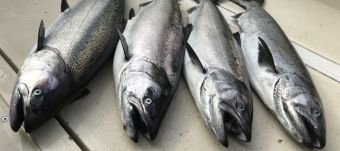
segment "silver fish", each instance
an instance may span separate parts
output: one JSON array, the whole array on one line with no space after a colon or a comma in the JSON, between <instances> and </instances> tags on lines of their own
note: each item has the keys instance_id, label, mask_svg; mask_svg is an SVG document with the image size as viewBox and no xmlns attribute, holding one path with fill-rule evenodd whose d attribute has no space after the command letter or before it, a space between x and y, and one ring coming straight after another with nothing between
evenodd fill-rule
<instances>
[{"instance_id":1,"label":"silver fish","mask_svg":"<svg viewBox=\"0 0 340 151\"><path fill-rule=\"evenodd\" d=\"M157 133L159 126L171 100L177 88L181 71L184 55L184 50L182 48L184 37L182 26L180 10L176 0L155 0L148 4L134 17L128 21L124 32L121 36L120 44L118 44L115 52L113 70L118 103L121 110L121 117L123 122L123 126L129 136L133 141L137 142L139 133L141 133L149 139L154 139Z\"/></svg>"},{"instance_id":2,"label":"silver fish","mask_svg":"<svg viewBox=\"0 0 340 151\"><path fill-rule=\"evenodd\" d=\"M199 4L189 10L189 21L192 25L192 29L188 41L183 69L184 75L192 95L199 110L205 122L212 130L223 145L228 146L227 135L233 135L243 141L251 141L251 134L253 107L251 92L249 88L249 82L243 66L243 61L240 55L240 49L229 28L228 24L213 2L213 0L201 0Z\"/></svg>"},{"instance_id":3,"label":"silver fish","mask_svg":"<svg viewBox=\"0 0 340 151\"><path fill-rule=\"evenodd\" d=\"M47 29L45 35L45 28L42 21L39 30L38 43L31 51L20 69L16 83L14 88L10 105L10 123L13 130L17 131L24 122L25 132L31 132L37 128L45 121L51 117L62 107L71 101L81 96L84 85L91 79L113 52L116 45L119 39L117 28L123 29L124 2L120 0L82 0L73 7L69 8L66 0L62 0L61 13L51 26Z\"/></svg>"},{"instance_id":4,"label":"silver fish","mask_svg":"<svg viewBox=\"0 0 340 151\"><path fill-rule=\"evenodd\" d=\"M263 1L253 1L231 0L247 10L245 12L236 16L240 29L240 39L246 64L247 70L249 74L251 84L264 103L272 112L286 130L297 142L302 143L309 147L322 148L325 146L325 123L322 104L319 96L313 84L310 76L298 54L282 30L276 22L260 5Z\"/></svg>"}]
</instances>

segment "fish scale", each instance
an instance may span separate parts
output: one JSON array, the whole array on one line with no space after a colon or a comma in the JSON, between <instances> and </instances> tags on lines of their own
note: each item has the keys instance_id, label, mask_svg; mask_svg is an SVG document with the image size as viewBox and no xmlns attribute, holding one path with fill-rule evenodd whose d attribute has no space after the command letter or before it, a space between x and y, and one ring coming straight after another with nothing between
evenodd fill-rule
<instances>
[{"instance_id":1,"label":"fish scale","mask_svg":"<svg viewBox=\"0 0 340 151\"><path fill-rule=\"evenodd\" d=\"M121 29L123 18L117 14L123 12L123 8L120 0L115 0L98 1L84 0L79 3L77 6L83 9L79 9L73 8L65 12L64 16L60 21L56 21L57 23L51 26L52 31L47 30L46 38L44 44L50 47L57 49L64 60L74 81L77 85L81 85L84 79L86 80L88 76L94 74L90 71L94 68L98 68L107 59L101 59L111 55L117 42L118 35L116 33L117 27ZM104 7L105 11L97 12Z\"/></svg>"}]
</instances>

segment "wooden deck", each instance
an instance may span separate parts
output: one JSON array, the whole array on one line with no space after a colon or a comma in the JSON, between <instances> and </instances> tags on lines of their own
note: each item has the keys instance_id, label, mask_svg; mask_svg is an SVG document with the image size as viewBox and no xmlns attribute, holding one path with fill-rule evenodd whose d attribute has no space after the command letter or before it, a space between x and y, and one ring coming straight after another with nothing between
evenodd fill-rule
<instances>
[{"instance_id":1,"label":"wooden deck","mask_svg":"<svg viewBox=\"0 0 340 151\"><path fill-rule=\"evenodd\" d=\"M62 109L58 114L33 133L28 135L21 129L17 134L11 131L8 119L8 106L12 89L16 76L16 68L21 66L27 54L37 39L37 30L40 20L44 19L47 26L55 19L60 10L60 0L38 0L31 1L13 0L0 0L0 7L0 98L0 146L1 150L222 150L227 149L218 143L212 132L206 127L197 110L185 82L181 79L180 85L164 119L156 139L151 142L142 137L138 144L132 142L126 135L123 129L115 96L112 75L112 60L108 61L106 65L88 85L91 94ZM306 65L320 94L324 105L327 128L327 146L322 150L333 151L340 147L340 53L340 42L338 42L340 33L340 1L334 0L267 0L264 7L279 23L293 43ZM254 112L252 142L248 143L241 143L230 137L228 150L235 151L261 150L265 151L310 150L293 141L273 116L263 105L256 95L254 95ZM242 11L235 5L224 0L219 3L220 9L228 20L232 14ZM181 8L185 10L196 4L190 0L180 0ZM133 7L138 11L138 3L134 0L127 0L127 7ZM76 0L68 0L71 5L75 4ZM8 64L9 58L13 64Z\"/></svg>"}]
</instances>

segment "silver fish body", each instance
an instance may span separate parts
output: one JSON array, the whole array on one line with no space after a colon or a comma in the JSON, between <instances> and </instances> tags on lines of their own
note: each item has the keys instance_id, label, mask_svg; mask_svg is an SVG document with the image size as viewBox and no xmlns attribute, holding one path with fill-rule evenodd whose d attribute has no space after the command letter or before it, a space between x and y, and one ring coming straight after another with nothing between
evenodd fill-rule
<instances>
[{"instance_id":1,"label":"silver fish body","mask_svg":"<svg viewBox=\"0 0 340 151\"><path fill-rule=\"evenodd\" d=\"M202 0L198 5L191 9L192 11L189 15L189 21L192 25L192 30L188 39L188 44L192 48L187 48L187 52L185 56L183 71L186 81L197 106L206 124L213 131L220 142L227 147L228 144L227 135L233 135L243 141L250 141L251 137L252 118L253 112L253 106L251 92L249 88L249 82L243 66L243 61L240 55L240 49L229 28L228 24L213 2L210 0ZM198 58L190 57L188 49L192 49ZM198 61L201 63L196 63Z\"/></svg>"},{"instance_id":2,"label":"silver fish body","mask_svg":"<svg viewBox=\"0 0 340 151\"><path fill-rule=\"evenodd\" d=\"M298 54L282 30L273 18L254 1L250 2L246 2L241 0L231 0L246 8L246 12L237 17L237 21L241 28L240 39L243 51L243 55L246 61L246 65L250 80L252 86L260 97L265 105L269 108L285 129L297 142L302 143L309 147L322 148L325 146L325 123L322 104L319 96L313 84L310 76Z\"/></svg>"},{"instance_id":3,"label":"silver fish body","mask_svg":"<svg viewBox=\"0 0 340 151\"><path fill-rule=\"evenodd\" d=\"M141 133L149 139L154 139L157 133L159 126L171 100L177 88L181 71L184 55L184 51L182 48L184 37L181 20L180 10L176 0L154 0L143 9L134 17L128 21L123 34L124 40L121 40L117 46L114 58L114 63L113 68L114 78L118 103L121 110L121 116L124 128L129 136L133 141L137 142L139 133Z\"/></svg>"},{"instance_id":4,"label":"silver fish body","mask_svg":"<svg viewBox=\"0 0 340 151\"><path fill-rule=\"evenodd\" d=\"M79 2L72 8L65 8L69 5L63 0L62 11L58 17L46 31L46 35L43 25L39 30L39 38L38 43L31 51L20 69L16 83L14 87L10 108L11 125L13 130L17 131L23 122L26 131L31 132L51 117L62 107L78 96L75 96L94 75L111 55L119 39L117 28L123 29L124 2L120 0L83 0Z\"/></svg>"}]
</instances>

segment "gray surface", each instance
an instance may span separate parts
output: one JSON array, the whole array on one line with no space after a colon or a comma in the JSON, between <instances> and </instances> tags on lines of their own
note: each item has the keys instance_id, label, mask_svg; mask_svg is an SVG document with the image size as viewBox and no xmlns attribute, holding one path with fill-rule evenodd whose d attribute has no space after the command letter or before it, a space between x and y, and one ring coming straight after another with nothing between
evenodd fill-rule
<instances>
[{"instance_id":1,"label":"gray surface","mask_svg":"<svg viewBox=\"0 0 340 151\"><path fill-rule=\"evenodd\" d=\"M1 150L12 151L22 151L26 150L27 151L31 151L40 150L39 148L24 131L20 130L18 133L13 133L9 124L8 114L9 110L3 99L0 96L0 133L1 139L0 144ZM7 118L6 122L3 118Z\"/></svg>"}]
</instances>

